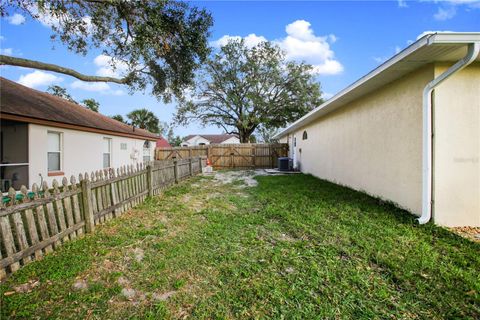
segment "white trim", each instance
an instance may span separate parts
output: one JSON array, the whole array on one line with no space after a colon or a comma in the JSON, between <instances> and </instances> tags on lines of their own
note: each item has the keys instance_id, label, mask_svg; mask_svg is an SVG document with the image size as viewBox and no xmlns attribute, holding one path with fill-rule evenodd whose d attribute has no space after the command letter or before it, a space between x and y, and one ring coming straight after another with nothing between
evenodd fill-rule
<instances>
[{"instance_id":1,"label":"white trim","mask_svg":"<svg viewBox=\"0 0 480 320\"><path fill-rule=\"evenodd\" d=\"M59 150L57 151L49 151L48 148L48 139L47 142L47 173L49 173L62 172L63 170L64 163L63 162L63 152L64 148L63 143L63 132L59 131L47 130L47 140L49 134L58 134L59 138ZM48 160L48 154L51 153L59 153L59 169L57 170L49 170L48 165L49 167Z\"/></svg>"},{"instance_id":2,"label":"white trim","mask_svg":"<svg viewBox=\"0 0 480 320\"><path fill-rule=\"evenodd\" d=\"M102 161L103 167L104 169L113 167L112 166L112 147L113 141L111 137L106 137L104 136L102 141L104 144L107 140L108 142L108 152L104 152L104 150L103 149L102 156ZM104 159L105 154L108 154L109 156L109 165L106 167L105 168ZM104 148L104 145L103 146Z\"/></svg>"}]
</instances>

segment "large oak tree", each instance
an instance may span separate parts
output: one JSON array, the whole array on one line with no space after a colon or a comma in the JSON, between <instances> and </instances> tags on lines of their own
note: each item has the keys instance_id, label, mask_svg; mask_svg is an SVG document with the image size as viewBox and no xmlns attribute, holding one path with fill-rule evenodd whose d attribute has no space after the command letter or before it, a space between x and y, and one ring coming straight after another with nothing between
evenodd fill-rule
<instances>
[{"instance_id":1,"label":"large oak tree","mask_svg":"<svg viewBox=\"0 0 480 320\"><path fill-rule=\"evenodd\" d=\"M212 18L209 13L183 2L167 0L34 0L5 0L0 2L0 13L2 17L15 13L21 13L51 26L53 31L52 39L57 39L73 52L85 55L92 49L99 49L110 58L111 67L115 70L121 67L126 72L121 76L102 76L86 75L65 66L24 58L0 55L0 64L19 66L56 72L72 76L83 81L101 81L128 85L131 91L142 90L149 86L153 95L168 101L175 95L180 95L185 87L192 85L195 70L209 54L208 43L209 29L212 24Z\"/></svg>"},{"instance_id":2,"label":"large oak tree","mask_svg":"<svg viewBox=\"0 0 480 320\"><path fill-rule=\"evenodd\" d=\"M222 128L228 133L234 133L238 134L242 143L249 142L252 135L259 126L266 128L279 128L299 118L322 103L320 83L316 81L312 66L307 64L287 61L285 55L279 47L269 42L263 42L252 48L248 48L242 39L230 42L219 50L207 63L188 99L183 99L179 104L176 116L176 122L180 124L186 124L192 121L199 121L204 125L215 125Z\"/></svg>"}]
</instances>

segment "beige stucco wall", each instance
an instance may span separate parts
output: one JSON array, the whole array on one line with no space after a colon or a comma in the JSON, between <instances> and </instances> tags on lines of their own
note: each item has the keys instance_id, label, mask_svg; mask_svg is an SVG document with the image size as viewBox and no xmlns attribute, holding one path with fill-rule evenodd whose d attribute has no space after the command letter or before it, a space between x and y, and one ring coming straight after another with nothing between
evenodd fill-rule
<instances>
[{"instance_id":1,"label":"beige stucco wall","mask_svg":"<svg viewBox=\"0 0 480 320\"><path fill-rule=\"evenodd\" d=\"M434 103L434 190L433 194L434 200L433 213L435 222L440 225L453 226L480 226L480 165L479 161L480 155L480 63L475 63L448 79L435 90ZM435 68L436 77L451 65L439 64Z\"/></svg>"},{"instance_id":2,"label":"beige stucco wall","mask_svg":"<svg viewBox=\"0 0 480 320\"><path fill-rule=\"evenodd\" d=\"M103 169L103 137L112 138L111 155L111 161L112 167L117 168L124 165L134 164L135 165L143 161L143 144L145 140L114 136L60 128L33 124L29 124L29 188L34 183L40 184L41 180L40 173L43 179L51 183L54 178L61 182L62 176L48 177L47 154L47 135L48 131L60 132L62 135L62 145L63 149L61 169L69 179L72 174L78 177L78 173L90 172ZM152 160L154 156L155 142L151 141L150 155ZM133 150L138 150L136 159L131 158ZM127 143L127 150L121 150L121 143Z\"/></svg>"},{"instance_id":3,"label":"beige stucco wall","mask_svg":"<svg viewBox=\"0 0 480 320\"><path fill-rule=\"evenodd\" d=\"M299 167L303 172L366 192L370 194L392 201L415 214L420 215L422 200L422 89L433 78L434 66L429 65L387 85L382 88L324 116L294 133L297 139L296 150ZM307 130L308 140L302 140L303 130Z\"/></svg>"}]
</instances>

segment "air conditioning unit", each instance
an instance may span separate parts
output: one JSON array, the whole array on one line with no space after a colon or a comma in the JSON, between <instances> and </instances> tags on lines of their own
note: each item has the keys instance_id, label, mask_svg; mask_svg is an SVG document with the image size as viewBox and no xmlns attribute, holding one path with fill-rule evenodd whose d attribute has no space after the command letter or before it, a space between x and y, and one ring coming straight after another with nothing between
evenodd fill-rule
<instances>
[{"instance_id":1,"label":"air conditioning unit","mask_svg":"<svg viewBox=\"0 0 480 320\"><path fill-rule=\"evenodd\" d=\"M293 170L293 161L291 158L285 157L281 157L279 158L278 159L278 167L279 171L289 171Z\"/></svg>"}]
</instances>

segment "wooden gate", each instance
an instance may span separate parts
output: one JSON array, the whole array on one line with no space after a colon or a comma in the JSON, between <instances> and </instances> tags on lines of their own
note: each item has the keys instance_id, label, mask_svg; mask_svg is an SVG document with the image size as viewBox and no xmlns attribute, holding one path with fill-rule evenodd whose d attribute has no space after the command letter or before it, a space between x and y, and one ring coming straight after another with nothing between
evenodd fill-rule
<instances>
[{"instance_id":1,"label":"wooden gate","mask_svg":"<svg viewBox=\"0 0 480 320\"><path fill-rule=\"evenodd\" d=\"M288 156L288 144L216 144L213 145L189 147L159 148L156 149L156 160L175 159L180 159L192 157L203 156L208 158L214 168L221 169L243 169L266 168L273 168L277 167L277 162L279 157L284 157Z\"/></svg>"}]
</instances>

